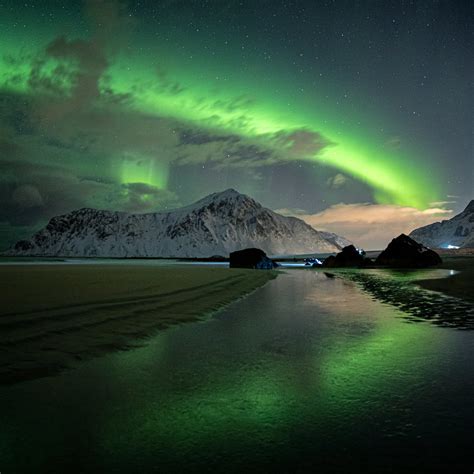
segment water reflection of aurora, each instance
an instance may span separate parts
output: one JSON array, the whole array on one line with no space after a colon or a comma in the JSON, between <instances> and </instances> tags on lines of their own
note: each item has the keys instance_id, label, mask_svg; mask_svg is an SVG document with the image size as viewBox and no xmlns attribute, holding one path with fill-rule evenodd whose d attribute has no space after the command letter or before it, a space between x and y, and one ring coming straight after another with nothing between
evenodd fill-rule
<instances>
[{"instance_id":1,"label":"water reflection of aurora","mask_svg":"<svg viewBox=\"0 0 474 474\"><path fill-rule=\"evenodd\" d=\"M354 423L371 415L371 411L383 410L386 403L393 403L394 393L400 401L414 393L421 374L429 377L430 366L436 366L436 347L444 335L425 325L408 324L399 318L400 313L395 309L370 300L368 296L357 290L353 284L342 281L329 282L343 296L336 301L332 293L325 294L325 281L318 277L319 288L308 295L304 304L309 307L316 305L323 314L322 329L325 333L323 346L317 335L309 337L298 333L298 343L288 343L283 336L260 344L260 351L256 354L249 350L243 361L202 362L199 376L195 375L191 366L179 376L179 381L166 381L181 387L169 397L159 398L156 402L144 405L142 410L133 408L133 416L123 419L124 426L117 432L136 426L141 428L134 434L140 438L151 439L166 452L172 445L209 447L223 442L218 433L224 433L233 442L248 445L256 437L265 444L284 442L289 432L302 424L320 429L331 424L342 425L350 418ZM102 439L116 449L128 449L106 426ZM228 341L229 346L234 346L237 354L246 342ZM167 358L166 349L161 347L162 357Z\"/></svg>"}]
</instances>

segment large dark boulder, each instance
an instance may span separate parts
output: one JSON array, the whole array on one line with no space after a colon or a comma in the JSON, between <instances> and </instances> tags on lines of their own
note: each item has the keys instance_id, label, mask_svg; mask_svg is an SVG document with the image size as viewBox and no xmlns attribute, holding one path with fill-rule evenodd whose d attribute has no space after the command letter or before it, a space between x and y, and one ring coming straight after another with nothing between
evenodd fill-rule
<instances>
[{"instance_id":1,"label":"large dark boulder","mask_svg":"<svg viewBox=\"0 0 474 474\"><path fill-rule=\"evenodd\" d=\"M414 267L419 268L433 266L442 263L440 256L434 251L426 247L404 234L393 239L387 247L377 258L375 263L378 265L400 268L405 268Z\"/></svg>"},{"instance_id":2,"label":"large dark boulder","mask_svg":"<svg viewBox=\"0 0 474 474\"><path fill-rule=\"evenodd\" d=\"M365 259L363 255L352 245L344 247L336 256L330 256L325 259L322 266L327 268L358 267L365 265Z\"/></svg>"},{"instance_id":3,"label":"large dark boulder","mask_svg":"<svg viewBox=\"0 0 474 474\"><path fill-rule=\"evenodd\" d=\"M254 248L249 248L230 253L230 268L240 268L263 269L272 269L278 266L275 262L266 256L266 253L260 249Z\"/></svg>"}]
</instances>

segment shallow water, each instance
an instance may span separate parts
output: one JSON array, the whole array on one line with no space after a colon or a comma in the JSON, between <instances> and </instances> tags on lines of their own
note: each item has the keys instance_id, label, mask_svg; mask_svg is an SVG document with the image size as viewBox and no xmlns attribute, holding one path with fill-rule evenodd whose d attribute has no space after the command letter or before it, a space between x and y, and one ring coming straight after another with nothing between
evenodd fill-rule
<instances>
[{"instance_id":1,"label":"shallow water","mask_svg":"<svg viewBox=\"0 0 474 474\"><path fill-rule=\"evenodd\" d=\"M457 273L453 270L437 269L409 270L368 269L364 270L351 270L341 271L338 275L356 282L361 288L370 294L378 301L388 303L399 308L405 313L404 317L412 322L418 322L425 320L439 326L470 330L474 329L474 306L472 302L449 296L442 293L425 290L414 284L417 280L447 278Z\"/></svg>"},{"instance_id":2,"label":"shallow water","mask_svg":"<svg viewBox=\"0 0 474 474\"><path fill-rule=\"evenodd\" d=\"M256 472L471 472L473 468L474 332L434 326L422 320L416 325L406 313L391 305L376 301L355 282L340 278L329 278L321 272L289 270L248 297L232 305L207 322L188 324L162 332L142 348L102 357L58 376L0 388L0 472L13 472Z\"/></svg>"}]
</instances>

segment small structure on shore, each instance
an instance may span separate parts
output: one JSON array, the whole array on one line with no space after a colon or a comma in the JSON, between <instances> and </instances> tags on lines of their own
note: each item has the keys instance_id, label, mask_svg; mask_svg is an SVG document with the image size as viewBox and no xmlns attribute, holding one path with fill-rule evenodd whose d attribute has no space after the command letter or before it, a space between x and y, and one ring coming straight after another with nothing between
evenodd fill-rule
<instances>
[{"instance_id":1,"label":"small structure on shore","mask_svg":"<svg viewBox=\"0 0 474 474\"><path fill-rule=\"evenodd\" d=\"M405 234L401 235L393 239L384 251L376 259L376 265L398 268L409 268L411 267L420 268L432 266L442 263L441 257L434 251L417 242Z\"/></svg>"},{"instance_id":2,"label":"small structure on shore","mask_svg":"<svg viewBox=\"0 0 474 474\"><path fill-rule=\"evenodd\" d=\"M249 248L233 252L230 253L230 259L229 268L240 268L263 269L274 269L279 265L269 258L263 250L256 248Z\"/></svg>"}]
</instances>

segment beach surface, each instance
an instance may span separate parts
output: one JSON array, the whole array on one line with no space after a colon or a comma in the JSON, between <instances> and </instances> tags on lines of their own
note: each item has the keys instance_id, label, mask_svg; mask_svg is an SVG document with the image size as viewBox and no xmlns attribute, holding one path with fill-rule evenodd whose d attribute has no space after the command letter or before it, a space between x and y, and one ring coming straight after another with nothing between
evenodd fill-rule
<instances>
[{"instance_id":1,"label":"beach surface","mask_svg":"<svg viewBox=\"0 0 474 474\"><path fill-rule=\"evenodd\" d=\"M7 384L54 374L79 362L112 351L136 347L158 330L181 323L199 320L252 291L276 277L278 272L206 267L174 266L104 265L0 265L0 283L2 290L0 309L0 384Z\"/></svg>"},{"instance_id":2,"label":"beach surface","mask_svg":"<svg viewBox=\"0 0 474 474\"><path fill-rule=\"evenodd\" d=\"M446 252L442 255L443 263L436 268L453 270L454 274L446 278L438 279L428 279L414 282L426 289L443 293L450 296L463 299L469 301L474 302L474 253L450 253Z\"/></svg>"}]
</instances>

